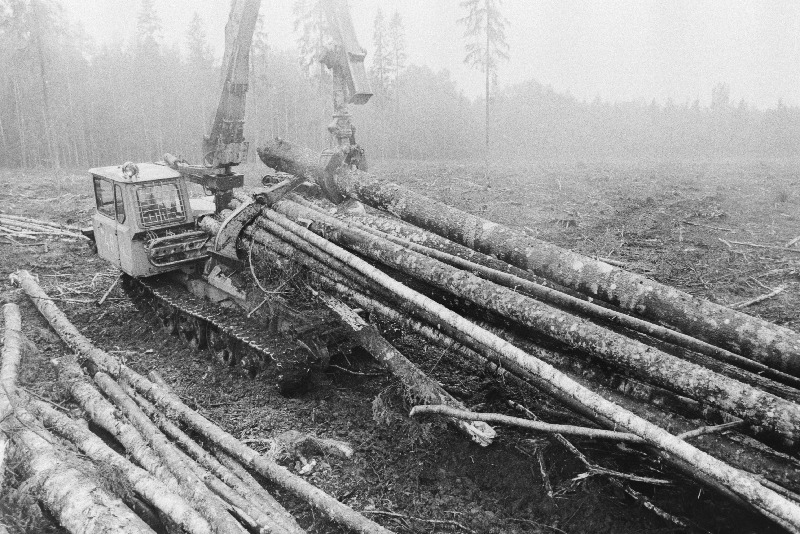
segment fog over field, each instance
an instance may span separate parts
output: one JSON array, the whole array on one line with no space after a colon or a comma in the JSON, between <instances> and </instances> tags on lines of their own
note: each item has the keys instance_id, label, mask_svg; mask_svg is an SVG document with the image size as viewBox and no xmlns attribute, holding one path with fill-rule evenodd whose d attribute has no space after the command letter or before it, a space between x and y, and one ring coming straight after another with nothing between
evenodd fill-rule
<instances>
[{"instance_id":1,"label":"fog over field","mask_svg":"<svg viewBox=\"0 0 800 534\"><path fill-rule=\"evenodd\" d=\"M464 61L471 40L482 46L482 36L466 37L469 1L349 0L358 41L366 49L374 96L366 106L354 110L361 142L375 158L482 159L487 126L492 157L547 159L646 156L656 158L779 157L796 156L796 135L800 126L800 5L790 1L547 1L495 0L488 3L504 33L492 46L489 117L486 121L485 80L481 65ZM169 150L193 158L218 100L218 72L230 2L206 0L2 0L0 8L0 164L90 165L122 159L152 159ZM322 148L329 142L324 126L330 120L330 86L327 74L317 64L298 62L298 49L318 42L311 27L319 1L262 0L260 26L253 45L246 137L255 145L277 135Z\"/></svg>"}]
</instances>

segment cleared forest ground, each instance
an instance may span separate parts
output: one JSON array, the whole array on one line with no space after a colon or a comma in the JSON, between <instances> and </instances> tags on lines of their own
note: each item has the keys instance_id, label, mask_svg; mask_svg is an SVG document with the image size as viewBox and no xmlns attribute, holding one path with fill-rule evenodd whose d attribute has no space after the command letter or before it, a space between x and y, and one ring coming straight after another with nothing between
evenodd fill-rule
<instances>
[{"instance_id":1,"label":"cleared forest ground","mask_svg":"<svg viewBox=\"0 0 800 534\"><path fill-rule=\"evenodd\" d=\"M161 331L118 291L100 308L93 303L112 283L116 271L91 253L85 243L43 239L17 244L0 237L0 301L15 301L22 307L24 327L41 352L24 360L20 384L39 395L62 402L49 361L66 350L26 298L8 283L8 274L18 269L30 269L71 320L102 348L125 358L135 370L157 369L188 402L236 436L255 442L292 428L350 442L357 449L353 459L319 458L307 478L340 500L398 532L466 531L452 524L431 524L411 518L452 520L475 532L666 532L679 530L639 506L601 477L574 478L586 470L554 440L500 427L500 439L487 449L468 442L455 431L408 421L392 379L359 354L337 361L308 394L293 398L282 398L273 387L205 359ZM493 167L491 187L486 189L481 165L443 162L386 161L373 163L373 171L444 202L584 253L623 262L627 268L721 304L742 302L784 285L783 293L743 310L800 331L800 253L740 245L734 242L782 247L800 233L800 162L504 164ZM86 225L95 207L86 171L0 171L0 208L2 212ZM510 413L506 400L522 402L549 422L560 422L542 401L463 367L454 357L401 332L393 335L405 354L474 410ZM678 477L673 487L634 486L662 508L711 532L771 532L775 527ZM616 446L575 439L575 443L595 464L655 476L672 475ZM50 528L46 518L32 517L18 493L4 491L0 506L4 524L37 532ZM281 499L311 532L331 532L334 527L318 518L306 505L282 495ZM540 449L555 496L548 498L536 458ZM264 167L245 169L250 184L257 184ZM407 517L393 517L379 512L393 512Z\"/></svg>"}]
</instances>

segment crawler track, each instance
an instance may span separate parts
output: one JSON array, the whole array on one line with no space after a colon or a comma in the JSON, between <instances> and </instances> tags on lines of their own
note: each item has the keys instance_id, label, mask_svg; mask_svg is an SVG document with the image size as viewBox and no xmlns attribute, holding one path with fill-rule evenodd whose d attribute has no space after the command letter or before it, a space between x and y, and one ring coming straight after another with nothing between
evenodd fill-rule
<instances>
[{"instance_id":1,"label":"crawler track","mask_svg":"<svg viewBox=\"0 0 800 534\"><path fill-rule=\"evenodd\" d=\"M282 393L287 394L306 388L312 371L327 368L330 350L341 350L346 342L345 330L334 318L326 317L306 325L286 325L283 319L255 314L251 319L242 308L209 302L192 294L168 275L139 279L125 275L122 286L137 307L147 313L151 313L165 332L178 336L193 349L206 352L210 358L222 365L242 368L252 377L262 373L277 385Z\"/></svg>"}]
</instances>

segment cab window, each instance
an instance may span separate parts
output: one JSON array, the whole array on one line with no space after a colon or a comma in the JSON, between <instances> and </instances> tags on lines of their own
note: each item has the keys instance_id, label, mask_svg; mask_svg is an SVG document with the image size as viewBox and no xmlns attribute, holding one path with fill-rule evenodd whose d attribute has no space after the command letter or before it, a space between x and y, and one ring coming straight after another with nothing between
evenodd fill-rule
<instances>
[{"instance_id":1,"label":"cab window","mask_svg":"<svg viewBox=\"0 0 800 534\"><path fill-rule=\"evenodd\" d=\"M108 180L103 179L99 177L94 177L94 186L97 210L101 213L111 218L115 218L115 204L113 184Z\"/></svg>"},{"instance_id":2,"label":"cab window","mask_svg":"<svg viewBox=\"0 0 800 534\"><path fill-rule=\"evenodd\" d=\"M136 195L139 216L142 226L154 226L166 223L184 221L186 217L186 211L180 190L176 182L155 182L139 186L136 190Z\"/></svg>"},{"instance_id":3,"label":"cab window","mask_svg":"<svg viewBox=\"0 0 800 534\"><path fill-rule=\"evenodd\" d=\"M114 189L115 199L116 215L116 219L119 224L125 223L125 214L122 190L120 186L115 184Z\"/></svg>"}]
</instances>

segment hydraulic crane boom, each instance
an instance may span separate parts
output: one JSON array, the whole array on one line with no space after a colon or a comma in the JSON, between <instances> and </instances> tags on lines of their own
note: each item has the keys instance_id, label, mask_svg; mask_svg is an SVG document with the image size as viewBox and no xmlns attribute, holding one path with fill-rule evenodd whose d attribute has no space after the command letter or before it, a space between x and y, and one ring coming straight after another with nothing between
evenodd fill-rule
<instances>
[{"instance_id":1,"label":"hydraulic crane boom","mask_svg":"<svg viewBox=\"0 0 800 534\"><path fill-rule=\"evenodd\" d=\"M204 165L216 169L222 168L226 169L247 159L248 144L244 139L243 133L249 72L249 54L261 0L234 0L231 9L230 17L225 30L226 39L224 56L222 64L223 80L222 94L210 132L203 140Z\"/></svg>"}]
</instances>

